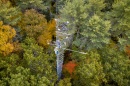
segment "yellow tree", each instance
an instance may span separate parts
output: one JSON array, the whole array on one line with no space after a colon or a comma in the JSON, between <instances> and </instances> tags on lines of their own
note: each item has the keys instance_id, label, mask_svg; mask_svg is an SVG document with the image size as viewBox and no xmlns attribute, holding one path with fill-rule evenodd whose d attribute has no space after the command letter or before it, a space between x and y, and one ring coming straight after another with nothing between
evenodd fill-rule
<instances>
[{"instance_id":1,"label":"yellow tree","mask_svg":"<svg viewBox=\"0 0 130 86\"><path fill-rule=\"evenodd\" d=\"M8 25L3 25L3 23L4 22L0 21L0 54L6 55L12 52L14 48L14 47L12 43L12 38L16 35L16 31L14 30L15 29Z\"/></svg>"},{"instance_id":2,"label":"yellow tree","mask_svg":"<svg viewBox=\"0 0 130 86\"><path fill-rule=\"evenodd\" d=\"M56 33L55 32L56 28L55 30L56 26L56 23L54 19L52 20L47 24L47 28L43 31L42 36L41 34L38 38L38 43L44 47L48 47L49 44L48 43L52 41L52 37L54 36L55 38Z\"/></svg>"}]
</instances>

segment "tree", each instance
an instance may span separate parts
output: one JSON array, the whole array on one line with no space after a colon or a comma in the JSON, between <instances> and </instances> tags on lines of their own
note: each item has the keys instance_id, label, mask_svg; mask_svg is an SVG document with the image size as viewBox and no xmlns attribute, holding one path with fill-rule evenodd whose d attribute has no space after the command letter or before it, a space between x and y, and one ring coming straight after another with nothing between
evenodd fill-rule
<instances>
[{"instance_id":1,"label":"tree","mask_svg":"<svg viewBox=\"0 0 130 86\"><path fill-rule=\"evenodd\" d=\"M38 36L41 35L42 31L43 32L47 25L47 19L46 21L45 16L39 13L35 10L33 9L29 9L31 10L26 10L26 11L23 16L20 22L19 21L19 26L22 31L20 32L24 33L22 34L29 37L33 37L33 38L37 39Z\"/></svg>"},{"instance_id":2,"label":"tree","mask_svg":"<svg viewBox=\"0 0 130 86\"><path fill-rule=\"evenodd\" d=\"M75 86L80 86L78 85L83 86L100 86L103 81L105 81L105 74L103 72L103 67L101 63L100 56L97 51L93 50L95 51L92 51L88 52L88 53L83 60L78 63L76 64L78 64L74 73L74 76L72 82L73 80L72 84Z\"/></svg>"},{"instance_id":3,"label":"tree","mask_svg":"<svg viewBox=\"0 0 130 86\"><path fill-rule=\"evenodd\" d=\"M126 56L124 52L119 51L119 49L115 48L113 48L108 46L106 47L100 51L99 52L101 56L101 60L103 67L103 72L105 73L105 77L107 81L106 83L105 81L105 85L107 85L113 82L113 84L121 86L126 86L130 84L130 80L129 82L130 76L129 77L130 72L130 68L129 70L130 66L129 65L130 61L128 57Z\"/></svg>"},{"instance_id":4,"label":"tree","mask_svg":"<svg viewBox=\"0 0 130 86\"><path fill-rule=\"evenodd\" d=\"M38 46L38 45L34 39L32 38L27 38L23 41L25 42L21 45L22 47L24 52L23 55L23 67L28 68L30 68L31 73L35 75L36 74L38 74L39 78L40 77L44 76L45 77L54 84L54 83L56 80L57 75L56 77L55 66L56 66L54 62L55 62L54 55L53 55L54 53L49 56L50 55L45 54L42 47L40 46Z\"/></svg>"},{"instance_id":5,"label":"tree","mask_svg":"<svg viewBox=\"0 0 130 86\"><path fill-rule=\"evenodd\" d=\"M52 38L56 36L55 29L56 31L56 23L54 19L52 21L51 19L47 25L46 30L45 28L43 32L38 38L38 43L44 47L47 48L51 42L52 41L54 40Z\"/></svg>"},{"instance_id":6,"label":"tree","mask_svg":"<svg viewBox=\"0 0 130 86\"><path fill-rule=\"evenodd\" d=\"M130 55L130 46L128 46L130 45L126 46L125 51L129 57Z\"/></svg>"},{"instance_id":7,"label":"tree","mask_svg":"<svg viewBox=\"0 0 130 86\"><path fill-rule=\"evenodd\" d=\"M0 1L0 21L2 21L6 24L8 24L13 26L17 24L17 23L21 18L21 12L20 12L18 7L12 7L9 1L5 2L1 0Z\"/></svg>"},{"instance_id":8,"label":"tree","mask_svg":"<svg viewBox=\"0 0 130 86\"><path fill-rule=\"evenodd\" d=\"M5 61L5 63L4 70L1 71L3 72L0 72L2 76L1 78L1 82L0 82L2 86L10 85L11 86L18 86L20 84L22 86L26 86L24 85L29 86L31 85L32 86L46 86L50 85L53 86L54 83L50 82L52 81L49 81L47 77L43 76L39 76L39 74L35 74L35 75L31 73L30 68L25 68L16 64L17 63L17 59L14 57L12 57L17 55L12 55L10 60L10 58L7 58ZM13 63L10 61L14 61L14 63ZM3 62L4 60L2 60L2 64ZM7 66L7 70L6 69ZM14 60L11 60L12 59ZM5 75L2 75L3 74Z\"/></svg>"},{"instance_id":9,"label":"tree","mask_svg":"<svg viewBox=\"0 0 130 86\"><path fill-rule=\"evenodd\" d=\"M112 24L112 27L110 31L111 31L111 35L114 37L118 39L118 43L117 43L120 48L123 49L125 48L125 46L130 44L130 40L129 37L130 39L130 34L129 34L130 32L129 27L130 29L129 23L130 25L130 15L129 17L130 13L130 4L129 6L130 1L128 0L116 0L114 4L113 5L113 10L110 15L110 19Z\"/></svg>"},{"instance_id":10,"label":"tree","mask_svg":"<svg viewBox=\"0 0 130 86\"><path fill-rule=\"evenodd\" d=\"M40 10L38 9L42 10L46 8L45 7L43 0L12 0L12 1L15 5L20 7L22 11L24 11L28 9L33 9Z\"/></svg>"},{"instance_id":11,"label":"tree","mask_svg":"<svg viewBox=\"0 0 130 86\"><path fill-rule=\"evenodd\" d=\"M43 53L43 48L39 46L38 45L34 39L30 38L27 38L23 41L25 42L21 44L22 50L23 48L23 52L22 56L16 55L18 54L13 54L6 56L5 57L5 58L0 57L0 81L1 85L7 86L6 85L14 86L18 86L20 84L22 86L40 86L54 86L54 82L55 83L57 78L56 77L55 66L54 59L55 61L53 54L50 55L50 56L44 52Z\"/></svg>"},{"instance_id":12,"label":"tree","mask_svg":"<svg viewBox=\"0 0 130 86\"><path fill-rule=\"evenodd\" d=\"M102 48L104 45L109 43L109 36L110 22L108 20L104 20L103 15L104 14L100 11L104 8L105 8L104 0L90 0L86 1L82 0L73 0L69 1L69 0L65 2L65 5L63 9L61 9L60 14L60 21L61 23L69 21L69 24L67 26L68 29L70 34L74 35L73 42L73 44L81 49L85 49L87 48L88 50L96 48Z\"/></svg>"},{"instance_id":13,"label":"tree","mask_svg":"<svg viewBox=\"0 0 130 86\"><path fill-rule=\"evenodd\" d=\"M11 77L8 81L10 86L18 86L20 84L22 86L26 86L24 85L29 86L31 85L32 86L45 86L52 85L50 86L54 85L45 77L44 76L40 77L38 75L36 76L31 74L30 70L28 68L24 68L19 66L19 67L16 68L15 74L11 73L10 76Z\"/></svg>"},{"instance_id":14,"label":"tree","mask_svg":"<svg viewBox=\"0 0 130 86\"><path fill-rule=\"evenodd\" d=\"M74 72L75 68L77 65L75 62L71 61L69 61L69 62L63 65L63 68L69 72L69 74L73 75L71 74Z\"/></svg>"},{"instance_id":15,"label":"tree","mask_svg":"<svg viewBox=\"0 0 130 86\"><path fill-rule=\"evenodd\" d=\"M97 48L98 49L102 48L103 46L104 48L104 45L108 44L110 40L109 35L110 37L110 35L109 31L111 26L110 27L110 22L109 21L105 21L98 16L96 15L92 16L91 18L86 25L87 27L86 28L88 29L84 29L82 33L81 33L84 38L85 36L85 41L83 41L84 45L81 44L80 46L82 46L86 45L86 46L88 50ZM80 42L82 39L81 37L81 39Z\"/></svg>"},{"instance_id":16,"label":"tree","mask_svg":"<svg viewBox=\"0 0 130 86\"><path fill-rule=\"evenodd\" d=\"M106 5L104 9L101 11L108 12L106 11L110 11L114 8L112 8L112 4L113 4L115 0L104 0Z\"/></svg>"},{"instance_id":17,"label":"tree","mask_svg":"<svg viewBox=\"0 0 130 86\"><path fill-rule=\"evenodd\" d=\"M12 55L4 56L0 56L0 82L1 86L5 86L8 85L8 81L10 76L10 73L14 73L17 66L18 67L20 65L20 61L21 59L17 56L19 55L13 54Z\"/></svg>"},{"instance_id":18,"label":"tree","mask_svg":"<svg viewBox=\"0 0 130 86\"><path fill-rule=\"evenodd\" d=\"M16 34L16 31L14 30L15 29L8 25L3 25L3 23L4 22L0 21L0 54L6 55L12 52L14 48L13 44L12 43L13 36L14 38Z\"/></svg>"},{"instance_id":19,"label":"tree","mask_svg":"<svg viewBox=\"0 0 130 86\"><path fill-rule=\"evenodd\" d=\"M72 86L71 81L70 83L71 78L64 78L62 81L61 79L57 85L58 86Z\"/></svg>"}]
</instances>

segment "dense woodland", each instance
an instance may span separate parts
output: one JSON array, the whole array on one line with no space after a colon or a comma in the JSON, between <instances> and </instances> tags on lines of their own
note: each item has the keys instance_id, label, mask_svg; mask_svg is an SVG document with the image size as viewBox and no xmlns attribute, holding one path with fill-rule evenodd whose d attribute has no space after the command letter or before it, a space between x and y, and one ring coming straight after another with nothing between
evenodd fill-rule
<instances>
[{"instance_id":1,"label":"dense woodland","mask_svg":"<svg viewBox=\"0 0 130 86\"><path fill-rule=\"evenodd\" d=\"M130 86L130 0L0 0L0 86ZM67 26L73 34L69 49L71 49L80 51L88 53L86 55L65 50L64 59L62 79L57 83L56 64L56 56L54 52L54 46L48 44L48 40L52 42L56 40L56 32L55 34L56 27L56 23L55 18L60 18L61 22L69 21L69 24Z\"/></svg>"}]
</instances>

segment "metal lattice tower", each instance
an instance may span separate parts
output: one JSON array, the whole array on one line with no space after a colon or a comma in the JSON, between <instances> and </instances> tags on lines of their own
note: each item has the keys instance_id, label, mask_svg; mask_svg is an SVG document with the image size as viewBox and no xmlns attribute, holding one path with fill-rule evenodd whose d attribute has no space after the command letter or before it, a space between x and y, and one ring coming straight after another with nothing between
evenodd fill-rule
<instances>
[{"instance_id":1,"label":"metal lattice tower","mask_svg":"<svg viewBox=\"0 0 130 86\"><path fill-rule=\"evenodd\" d=\"M70 40L69 41L70 35L71 34L67 34L67 30L68 30L66 26L68 22L64 23L63 23L59 25L59 19L55 19L56 21L56 46L54 50L57 58L57 70L58 80L60 80L62 72L62 68L64 57L64 49L68 47L68 44Z\"/></svg>"},{"instance_id":2,"label":"metal lattice tower","mask_svg":"<svg viewBox=\"0 0 130 86\"><path fill-rule=\"evenodd\" d=\"M62 72L62 67L64 59L64 51L66 50L78 53L83 54L87 54L87 53L74 50L70 49L68 49L68 47L72 41L71 38L72 40L72 35L74 34L69 34L69 29L67 28L67 24L70 22L66 21L65 23L60 23L62 24L58 23L61 21L59 19L55 19L56 21L56 44L54 45L56 45L54 50L57 58L56 63L57 61L57 68L58 82L61 78Z\"/></svg>"},{"instance_id":3,"label":"metal lattice tower","mask_svg":"<svg viewBox=\"0 0 130 86\"><path fill-rule=\"evenodd\" d=\"M62 74L62 67L64 59L64 51L67 50L74 52L83 54L87 54L88 53L80 52L75 50L67 49L70 44L72 41L72 37L73 33L69 34L69 29L67 28L67 24L69 24L69 21L68 21L61 23L59 18L57 18L56 20L55 18L56 24L56 41L55 45L56 45L54 50L56 55L57 61L56 59L57 65L57 70L58 82L61 78ZM58 0L55 0L56 4L56 13L58 16L58 7L57 6Z\"/></svg>"}]
</instances>

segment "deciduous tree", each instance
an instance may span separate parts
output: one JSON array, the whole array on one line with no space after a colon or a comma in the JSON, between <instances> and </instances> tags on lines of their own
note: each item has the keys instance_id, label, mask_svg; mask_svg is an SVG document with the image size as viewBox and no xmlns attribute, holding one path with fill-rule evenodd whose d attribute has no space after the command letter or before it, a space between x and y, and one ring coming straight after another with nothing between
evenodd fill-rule
<instances>
[{"instance_id":1,"label":"deciduous tree","mask_svg":"<svg viewBox=\"0 0 130 86\"><path fill-rule=\"evenodd\" d=\"M12 52L14 48L13 44L12 43L13 36L14 38L16 34L16 31L14 30L15 29L8 25L3 25L3 23L4 22L0 21L0 54L6 55Z\"/></svg>"},{"instance_id":2,"label":"deciduous tree","mask_svg":"<svg viewBox=\"0 0 130 86\"><path fill-rule=\"evenodd\" d=\"M33 37L33 38L37 39L38 36L41 35L42 31L43 32L47 25L47 20L46 20L44 15L39 13L35 10L33 9L29 9L31 10L26 10L26 11L22 17L22 19L19 23L19 27L21 28L23 34L29 37Z\"/></svg>"},{"instance_id":3,"label":"deciduous tree","mask_svg":"<svg viewBox=\"0 0 130 86\"><path fill-rule=\"evenodd\" d=\"M55 33L56 27L56 23L54 19L52 20L47 24L47 28L45 29L44 30L42 34L38 37L38 43L44 47L47 48L53 39L52 38L56 36L56 31Z\"/></svg>"}]
</instances>

